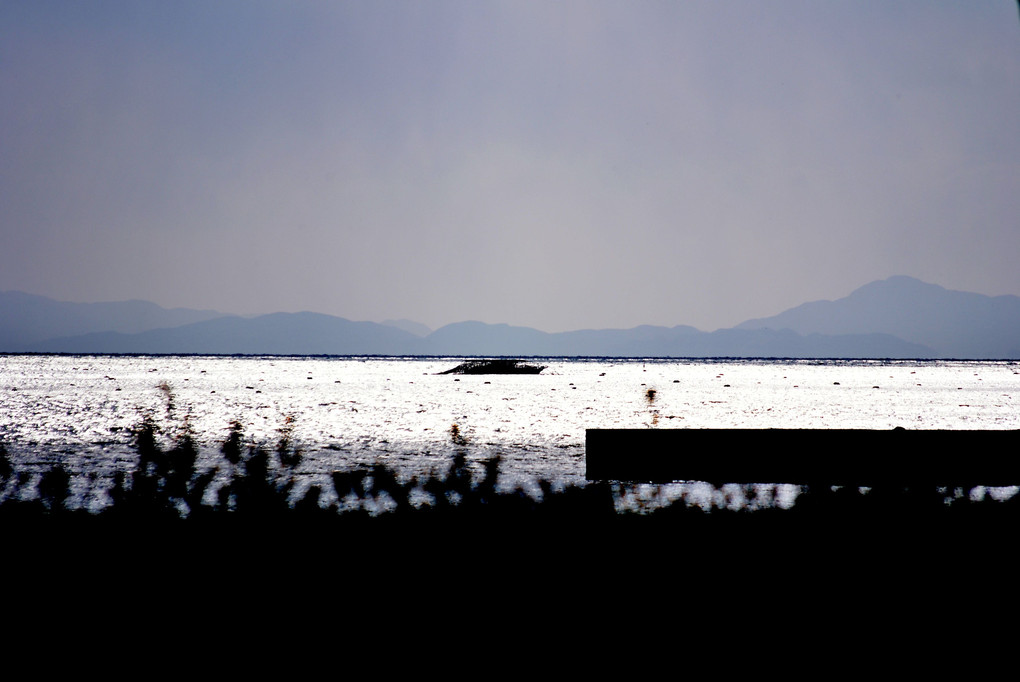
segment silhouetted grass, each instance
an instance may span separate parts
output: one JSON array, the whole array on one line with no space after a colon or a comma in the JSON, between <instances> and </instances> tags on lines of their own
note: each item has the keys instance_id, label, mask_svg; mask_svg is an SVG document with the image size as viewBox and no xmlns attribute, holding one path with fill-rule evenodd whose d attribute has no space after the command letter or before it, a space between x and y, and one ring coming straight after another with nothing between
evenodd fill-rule
<instances>
[{"instance_id":1,"label":"silhouetted grass","mask_svg":"<svg viewBox=\"0 0 1020 682\"><path fill-rule=\"evenodd\" d=\"M888 536L902 533L914 536L963 529L1012 529L1020 515L1020 495L1003 502L986 498L972 502L967 490L875 489L862 493L856 489L819 487L803 489L790 510L779 507L768 488L742 487L746 504L696 503L688 494L666 497L663 487L645 486L642 491L652 490L636 506L620 504L639 486L604 482L562 486L538 480L538 496L519 488L498 488L499 457L481 463L480 473L469 463L463 437L455 424L450 437L459 448L447 470L407 479L384 465L337 472L303 490L300 485L303 455L292 439L293 418L287 417L274 447L249 442L239 421L233 421L215 459L200 466L197 442L186 418L177 421L167 445L160 445L160 428L151 416L142 418L132 433L137 460L133 469L117 473L111 483L90 472L72 473L60 464L50 468L34 479L16 468L0 442L0 521L9 527L30 525L195 530L289 528L428 528L429 542L436 542L436 529L487 533L512 526L547 535L564 530L574 536L590 531L595 538L608 531L678 530L688 539L699 533L789 533L805 537L854 531ZM109 503L94 512L75 505L75 499L105 497ZM167 386L167 417L175 424L173 394Z\"/></svg>"},{"instance_id":2,"label":"silhouetted grass","mask_svg":"<svg viewBox=\"0 0 1020 682\"><path fill-rule=\"evenodd\" d=\"M499 457L483 462L481 473L474 472L463 449L457 452L447 471L405 479L384 465L332 473L328 484L316 483L298 496L298 481L303 455L293 445L286 425L274 449L246 442L242 424L233 421L215 462L200 469L197 442L189 429L181 428L167 447L159 445L157 426L151 418L142 419L132 434L138 463L131 471L119 472L105 490L110 502L96 513L73 507L72 483L90 488L103 484L95 474L79 474L77 479L61 464L42 472L33 492L30 477L16 469L0 443L0 520L49 521L89 520L93 522L172 523L185 527L209 521L338 524L405 521L447 521L474 524L530 518L586 520L627 518L631 524L725 527L749 526L828 527L910 525L916 528L966 523L1013 522L1020 514L1020 495L1002 502L987 498L972 502L966 490L874 489L863 493L855 489L808 488L802 491L791 509L780 508L767 492L746 486L749 498L743 507L695 504L684 494L673 500L654 494L635 510L618 512L618 500L634 486L601 482L578 486L556 486L550 481L537 481L540 494L535 497L521 489L501 490L497 485L500 463Z\"/></svg>"},{"instance_id":3,"label":"silhouetted grass","mask_svg":"<svg viewBox=\"0 0 1020 682\"><path fill-rule=\"evenodd\" d=\"M6 564L23 581L51 584L101 584L120 603L154 604L160 613L199 613L198 606L221 594L254 607L296 598L311 606L327 596L339 612L373 613L384 604L396 614L470 607L496 614L508 609L539 609L539 613L614 589L620 597L641 590L712 601L725 592L757 599L782 585L797 590L820 578L838 591L883 589L905 575L939 575L948 581L979 573L983 584L1000 585L1002 546L1012 541L1020 515L1020 499L972 501L954 491L805 489L788 510L766 497L742 508L699 506L683 495L673 500L651 494L643 511L617 511L619 500L637 487L607 482L565 487L538 480L538 494L498 487L499 458L472 465L463 448L444 471L405 479L383 464L336 473L297 495L302 455L291 444L257 445L247 439L239 422L232 424L212 465L199 466L194 438L186 430L162 447L154 423L144 419L135 431L136 466L110 483L56 465L34 480L16 468L0 444L0 520ZM106 485L109 504L95 512L73 507L73 487ZM498 598L509 588L528 597L517 605ZM602 575L597 584L584 581L585 575ZM130 594L120 591L124 579L133 586Z\"/></svg>"}]
</instances>

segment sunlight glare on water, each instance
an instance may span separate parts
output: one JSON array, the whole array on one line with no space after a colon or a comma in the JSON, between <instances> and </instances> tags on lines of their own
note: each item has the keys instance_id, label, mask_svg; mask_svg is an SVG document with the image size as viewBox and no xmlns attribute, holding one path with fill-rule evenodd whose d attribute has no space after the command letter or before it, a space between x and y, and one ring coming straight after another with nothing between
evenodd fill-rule
<instances>
[{"instance_id":1,"label":"sunlight glare on water","mask_svg":"<svg viewBox=\"0 0 1020 682\"><path fill-rule=\"evenodd\" d=\"M438 375L460 362L450 358L426 358L22 356L0 356L0 439L14 460L28 466L46 466L58 458L70 467L108 473L131 463L131 430L146 415L152 415L170 437L187 423L205 450L216 451L234 419L242 422L247 439L264 444L274 444L289 423L291 441L305 453L310 474L381 462L408 473L437 471L448 465L455 451L463 450L475 461L501 455L504 482L543 478L566 483L583 483L585 428L703 428L1020 429L1016 400L1020 367L1017 362L905 361L723 361L701 360L535 360L548 367L539 375Z\"/></svg>"}]
</instances>

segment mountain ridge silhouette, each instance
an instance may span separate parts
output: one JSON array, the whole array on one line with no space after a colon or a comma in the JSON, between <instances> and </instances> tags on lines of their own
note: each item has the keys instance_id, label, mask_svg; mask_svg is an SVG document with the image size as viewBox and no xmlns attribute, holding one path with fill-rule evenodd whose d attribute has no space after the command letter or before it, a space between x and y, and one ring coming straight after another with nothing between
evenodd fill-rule
<instances>
[{"instance_id":1,"label":"mountain ridge silhouette","mask_svg":"<svg viewBox=\"0 0 1020 682\"><path fill-rule=\"evenodd\" d=\"M275 313L244 318L206 310L166 309L144 301L91 304L67 303L19 292L0 292L0 352L192 354L535 356L670 357L998 358L1020 358L1020 297L986 295L948 290L904 275L872 282L835 301L810 301L770 317L752 319L730 328L706 333L688 325L666 326L642 325L628 329L590 329L551 333L528 327L470 321L451 323L422 336L423 325L406 320L391 323L359 322L317 312Z\"/></svg>"}]
</instances>

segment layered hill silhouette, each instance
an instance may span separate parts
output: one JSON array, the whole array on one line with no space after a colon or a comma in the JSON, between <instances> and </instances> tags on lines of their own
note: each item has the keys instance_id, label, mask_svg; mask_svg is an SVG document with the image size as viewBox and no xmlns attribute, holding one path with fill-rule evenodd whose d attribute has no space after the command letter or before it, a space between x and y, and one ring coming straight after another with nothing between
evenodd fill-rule
<instances>
[{"instance_id":1,"label":"layered hill silhouette","mask_svg":"<svg viewBox=\"0 0 1020 682\"><path fill-rule=\"evenodd\" d=\"M102 332L137 333L158 328L170 328L223 317L223 313L211 310L166 309L150 302L137 300L102 303L75 303L58 301L44 297L15 291L11 292L0 292L0 351L21 352L31 350L36 344L52 339Z\"/></svg>"},{"instance_id":2,"label":"layered hill silhouette","mask_svg":"<svg viewBox=\"0 0 1020 682\"><path fill-rule=\"evenodd\" d=\"M950 290L909 277L897 276L862 286L846 297L835 301L818 301L806 303L769 318L750 320L737 326L741 330L768 329L788 329L800 334L844 335L882 333L929 347L941 358L1020 358L1020 296L991 296Z\"/></svg>"},{"instance_id":3,"label":"layered hill silhouette","mask_svg":"<svg viewBox=\"0 0 1020 682\"><path fill-rule=\"evenodd\" d=\"M531 328L471 321L452 324L430 332L425 326L405 320L384 323L358 322L316 313L277 313L248 318L203 310L167 309L142 301L89 304L66 303L18 292L0 292L0 352L190 354L375 355L662 357L906 358L1020 358L1020 297L983 295L949 290L908 277L894 277L866 285L841 300L809 302L770 318L750 320L734 328L705 333L689 326L662 327L658 326L549 333Z\"/></svg>"},{"instance_id":4,"label":"layered hill silhouette","mask_svg":"<svg viewBox=\"0 0 1020 682\"><path fill-rule=\"evenodd\" d=\"M298 355L408 355L423 354L422 338L399 329L371 322L356 322L333 316L308 312L294 313L276 313L249 318L227 316L172 328L156 329L134 334L107 332L45 341L34 346L34 351L52 353L100 353Z\"/></svg>"}]
</instances>

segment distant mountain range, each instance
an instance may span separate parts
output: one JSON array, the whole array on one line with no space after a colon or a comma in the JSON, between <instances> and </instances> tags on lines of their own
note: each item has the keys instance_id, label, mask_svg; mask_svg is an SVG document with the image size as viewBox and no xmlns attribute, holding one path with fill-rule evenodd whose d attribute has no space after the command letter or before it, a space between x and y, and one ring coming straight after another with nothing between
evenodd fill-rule
<instances>
[{"instance_id":1,"label":"distant mountain range","mask_svg":"<svg viewBox=\"0 0 1020 682\"><path fill-rule=\"evenodd\" d=\"M983 295L949 290L905 276L869 283L840 300L809 302L769 318L750 320L730 329L703 332L689 326L594 330L548 333L532 328L468 321L448 325L434 331L413 321L357 322L318 313L277 313L247 318L208 310L166 309L144 301L84 304L63 302L19 292L0 292L0 352L187 354L404 355L503 356L894 358L1020 359L1020 297Z\"/></svg>"}]
</instances>

